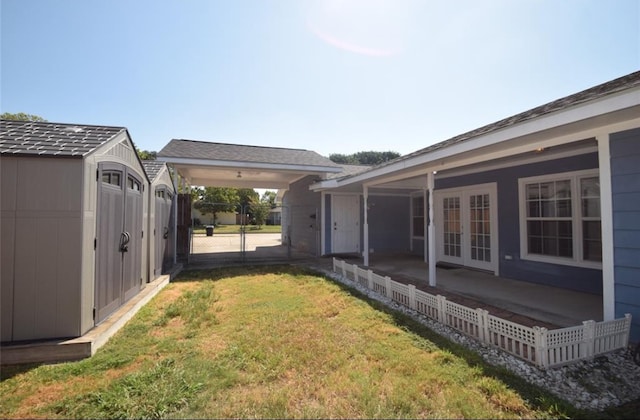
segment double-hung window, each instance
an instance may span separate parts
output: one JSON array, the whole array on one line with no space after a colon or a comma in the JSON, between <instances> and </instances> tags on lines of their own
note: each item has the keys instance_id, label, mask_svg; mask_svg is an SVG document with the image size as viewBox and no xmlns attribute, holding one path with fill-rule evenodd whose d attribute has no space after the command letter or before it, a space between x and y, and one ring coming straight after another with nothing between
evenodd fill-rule
<instances>
[{"instance_id":1,"label":"double-hung window","mask_svg":"<svg viewBox=\"0 0 640 420\"><path fill-rule=\"evenodd\" d=\"M601 267L602 251L600 209L600 193L598 171L580 171L567 173L519 179L520 201L520 230L521 258L531 260L589 267Z\"/></svg>"},{"instance_id":2,"label":"double-hung window","mask_svg":"<svg viewBox=\"0 0 640 420\"><path fill-rule=\"evenodd\" d=\"M420 195L418 196L413 196L411 200L412 204L412 233L413 237L420 238L424 238L425 215L424 200L424 196Z\"/></svg>"}]
</instances>

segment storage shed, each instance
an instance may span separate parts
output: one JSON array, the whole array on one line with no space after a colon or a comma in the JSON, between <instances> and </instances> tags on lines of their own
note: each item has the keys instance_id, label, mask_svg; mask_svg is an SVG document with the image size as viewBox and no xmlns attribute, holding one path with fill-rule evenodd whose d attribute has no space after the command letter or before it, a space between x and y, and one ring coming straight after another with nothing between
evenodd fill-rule
<instances>
[{"instance_id":1,"label":"storage shed","mask_svg":"<svg viewBox=\"0 0 640 420\"><path fill-rule=\"evenodd\" d=\"M148 233L147 241L148 251L148 278L150 282L171 268L173 264L173 259L175 244L174 214L173 210L175 195L175 189L172 178L166 163L153 160L143 160L143 166L151 183L148 192L149 202Z\"/></svg>"},{"instance_id":2,"label":"storage shed","mask_svg":"<svg viewBox=\"0 0 640 420\"><path fill-rule=\"evenodd\" d=\"M0 120L1 226L1 342L11 342L80 336L105 319L126 301L137 294L148 278L144 263L146 256L145 235L148 179L126 128L24 121Z\"/></svg>"}]
</instances>

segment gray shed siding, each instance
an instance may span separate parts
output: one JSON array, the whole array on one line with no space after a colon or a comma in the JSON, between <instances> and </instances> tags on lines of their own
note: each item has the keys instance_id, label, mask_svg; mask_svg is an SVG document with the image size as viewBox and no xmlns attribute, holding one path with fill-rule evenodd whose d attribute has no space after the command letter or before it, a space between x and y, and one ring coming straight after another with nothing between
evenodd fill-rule
<instances>
[{"instance_id":1,"label":"gray shed siding","mask_svg":"<svg viewBox=\"0 0 640 420\"><path fill-rule=\"evenodd\" d=\"M3 157L1 170L2 186L2 273L2 341L14 341L60 337L72 337L80 334L80 276L82 261L82 209L83 163L82 159L42 157L38 158L14 157Z\"/></svg>"},{"instance_id":2,"label":"gray shed siding","mask_svg":"<svg viewBox=\"0 0 640 420\"><path fill-rule=\"evenodd\" d=\"M499 255L499 272L502 277L565 288L578 291L596 294L602 294L602 270L530 261L520 259L520 251L518 191L518 179L527 177L598 168L598 154L593 152L588 154L492 170L466 175L435 180L435 189L444 189L493 182L497 183L498 202ZM512 257L512 260L504 260L507 255Z\"/></svg>"},{"instance_id":3,"label":"gray shed siding","mask_svg":"<svg viewBox=\"0 0 640 420\"><path fill-rule=\"evenodd\" d=\"M631 341L640 341L640 129L634 129L610 135L611 172L614 240L615 307L615 318L623 317L625 313L630 313L632 317Z\"/></svg>"},{"instance_id":4,"label":"gray shed siding","mask_svg":"<svg viewBox=\"0 0 640 420\"><path fill-rule=\"evenodd\" d=\"M283 231L283 244L286 240L290 240L291 246L296 250L314 255L319 254L319 243L321 224L321 193L310 191L309 186L317 179L313 176L307 176L291 184L288 189L283 198L283 220L283 230L287 225L289 229L289 237L286 237L287 233Z\"/></svg>"},{"instance_id":5,"label":"gray shed siding","mask_svg":"<svg viewBox=\"0 0 640 420\"><path fill-rule=\"evenodd\" d=\"M409 252L409 243L407 240L407 233L410 232L410 198L407 196L383 196L369 195L368 199L369 209L368 215L369 235L369 248L374 250L373 253L384 252Z\"/></svg>"}]
</instances>

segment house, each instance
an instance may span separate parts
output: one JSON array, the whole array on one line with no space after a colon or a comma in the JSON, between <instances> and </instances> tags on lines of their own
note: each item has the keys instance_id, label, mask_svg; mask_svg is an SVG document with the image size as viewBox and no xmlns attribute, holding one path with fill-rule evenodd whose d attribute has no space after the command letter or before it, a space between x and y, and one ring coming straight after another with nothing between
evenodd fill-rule
<instances>
[{"instance_id":1,"label":"house","mask_svg":"<svg viewBox=\"0 0 640 420\"><path fill-rule=\"evenodd\" d=\"M609 320L631 313L633 317L631 340L640 341L640 72L636 72L449 139L356 174L321 180L311 185L308 192L321 194L321 244L322 254L360 253L366 266L372 253L387 252L420 254L428 264L428 277L430 285L436 285L436 263L487 271L506 278L554 286L601 295L604 319Z\"/></svg>"},{"instance_id":2,"label":"house","mask_svg":"<svg viewBox=\"0 0 640 420\"><path fill-rule=\"evenodd\" d=\"M146 173L151 183L148 189L148 197L149 207L148 216L147 237L148 257L146 262L147 278L151 281L167 271L174 263L174 254L176 236L174 226L174 210L176 193L172 178L166 163L153 160L142 161Z\"/></svg>"},{"instance_id":3,"label":"house","mask_svg":"<svg viewBox=\"0 0 640 420\"><path fill-rule=\"evenodd\" d=\"M147 282L147 214L149 181L127 130L122 127L117 127L0 120L1 220L1 339L2 343L80 336L98 324L140 291L142 285Z\"/></svg>"}]
</instances>

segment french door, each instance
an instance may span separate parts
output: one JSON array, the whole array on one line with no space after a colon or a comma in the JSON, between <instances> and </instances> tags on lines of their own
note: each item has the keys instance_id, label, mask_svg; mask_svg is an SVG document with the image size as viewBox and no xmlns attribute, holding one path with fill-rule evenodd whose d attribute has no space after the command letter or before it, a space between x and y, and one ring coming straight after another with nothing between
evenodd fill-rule
<instances>
[{"instance_id":1,"label":"french door","mask_svg":"<svg viewBox=\"0 0 640 420\"><path fill-rule=\"evenodd\" d=\"M497 224L496 183L471 186L460 189L437 190L435 194L436 198L436 240L438 252L438 260L459 265L493 271L497 274L498 268L498 245Z\"/></svg>"}]
</instances>

